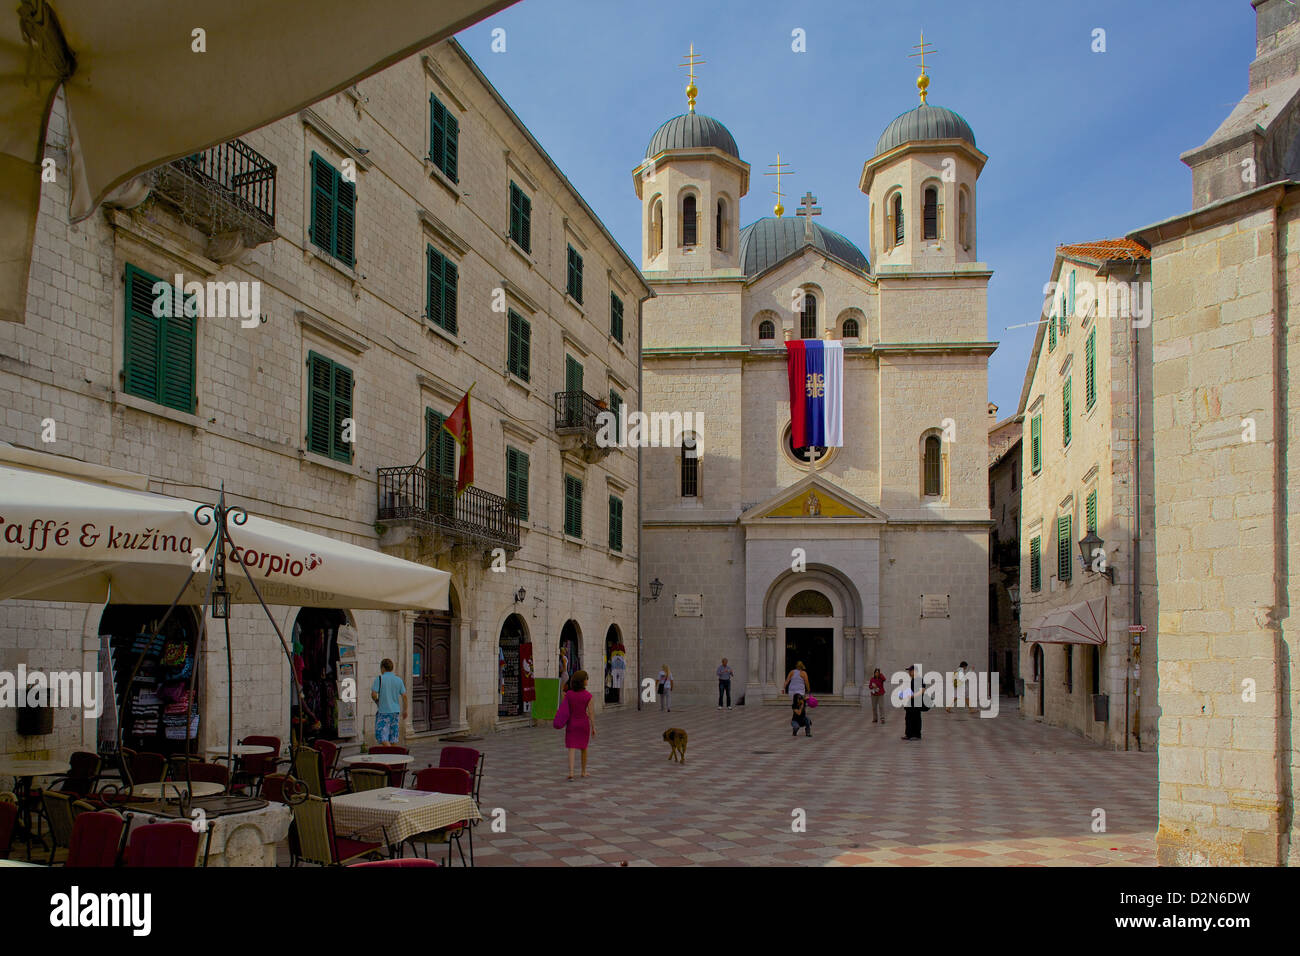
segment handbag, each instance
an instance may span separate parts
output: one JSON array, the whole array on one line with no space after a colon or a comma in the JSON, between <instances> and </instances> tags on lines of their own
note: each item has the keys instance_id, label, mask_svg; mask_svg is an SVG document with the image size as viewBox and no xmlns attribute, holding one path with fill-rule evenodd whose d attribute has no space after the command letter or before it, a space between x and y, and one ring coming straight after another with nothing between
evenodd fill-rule
<instances>
[{"instance_id":1,"label":"handbag","mask_svg":"<svg viewBox=\"0 0 1300 956\"><path fill-rule=\"evenodd\" d=\"M566 727L570 717L568 694L566 693L564 698L561 702L553 720L553 729L562 729Z\"/></svg>"},{"instance_id":2,"label":"handbag","mask_svg":"<svg viewBox=\"0 0 1300 956\"><path fill-rule=\"evenodd\" d=\"M814 708L818 706L818 702L816 698L812 695L808 695L805 699L806 705L810 708Z\"/></svg>"}]
</instances>

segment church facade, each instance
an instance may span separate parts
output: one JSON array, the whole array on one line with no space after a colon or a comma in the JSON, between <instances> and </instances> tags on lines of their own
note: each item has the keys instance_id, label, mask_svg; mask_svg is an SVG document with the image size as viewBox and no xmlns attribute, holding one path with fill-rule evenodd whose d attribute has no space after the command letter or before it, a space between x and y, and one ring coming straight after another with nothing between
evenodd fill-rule
<instances>
[{"instance_id":1,"label":"church facade","mask_svg":"<svg viewBox=\"0 0 1300 956\"><path fill-rule=\"evenodd\" d=\"M695 430L673 446L643 449L642 589L661 580L662 595L643 610L643 664L652 674L666 663L674 672L674 700L711 702L718 690L714 671L724 656L735 671L732 690L750 704L781 699L785 675L798 660L807 667L814 693L828 703L860 703L875 666L888 675L918 661L925 670L953 671L962 659L983 668L988 646L987 360L996 345L987 340L986 292L991 270L977 258L976 183L986 160L964 118L925 101L928 77L921 75L922 104L890 122L864 165L859 185L866 198L849 225L869 238L870 257L848 238L815 221L811 194L794 218L776 212L740 228L739 201L750 189L750 166L721 122L692 110L659 127L633 177L642 208L642 271L656 295L644 305L642 407L652 414L692 414ZM843 348L843 436L839 447L794 447L787 364L788 340L837 340Z\"/></svg>"}]
</instances>

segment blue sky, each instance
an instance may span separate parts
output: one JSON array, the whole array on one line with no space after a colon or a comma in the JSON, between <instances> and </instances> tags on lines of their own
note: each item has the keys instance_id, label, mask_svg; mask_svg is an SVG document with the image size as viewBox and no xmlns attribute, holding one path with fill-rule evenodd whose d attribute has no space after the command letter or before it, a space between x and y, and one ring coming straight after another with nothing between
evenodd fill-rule
<instances>
[{"instance_id":1,"label":"blue sky","mask_svg":"<svg viewBox=\"0 0 1300 956\"><path fill-rule=\"evenodd\" d=\"M988 161L978 186L979 256L995 271L989 287L989 337L1000 344L989 365L989 397L1005 416L1016 409L1035 329L1007 328L1036 320L1057 244L1118 236L1191 208L1191 176L1178 155L1205 142L1246 89L1248 65L1254 55L1254 13L1248 0L1008 0L901 2L810 0L798 4L771 0L653 0L524 0L457 37L633 259L639 261L639 208L630 177L656 127L685 109L683 56L692 40L707 62L698 69L698 110L726 124L751 168L751 188L741 207L742 225L772 212L772 179L761 175L779 152L795 171L782 187L790 198L812 190L824 211L819 221L868 249L866 197L856 188L863 164L888 121L917 104L916 61L908 58L922 31L937 52L927 58L931 103L954 109L968 120ZM491 53L492 29L506 29L506 53ZM791 52L791 30L805 30L807 53ZM1106 53L1091 52L1095 28L1105 29Z\"/></svg>"}]
</instances>

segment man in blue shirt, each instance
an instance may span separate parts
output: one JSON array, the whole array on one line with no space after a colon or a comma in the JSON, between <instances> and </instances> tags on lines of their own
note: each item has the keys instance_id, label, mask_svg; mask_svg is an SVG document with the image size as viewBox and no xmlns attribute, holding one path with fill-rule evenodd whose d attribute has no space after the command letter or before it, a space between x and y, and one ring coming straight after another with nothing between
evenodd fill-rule
<instances>
[{"instance_id":1,"label":"man in blue shirt","mask_svg":"<svg viewBox=\"0 0 1300 956\"><path fill-rule=\"evenodd\" d=\"M375 723L376 740L380 744L395 744L399 743L400 725L399 720L404 723L407 712L407 690L402 679L393 673L394 664L392 660L386 658L381 662L382 672L374 681L371 694L372 698L379 705Z\"/></svg>"},{"instance_id":2,"label":"man in blue shirt","mask_svg":"<svg viewBox=\"0 0 1300 956\"><path fill-rule=\"evenodd\" d=\"M718 709L723 709L724 692L726 699L726 706L728 710L732 708L731 695L731 681L734 673L733 669L729 667L727 658L723 658L721 664L716 670L719 688L718 695Z\"/></svg>"}]
</instances>

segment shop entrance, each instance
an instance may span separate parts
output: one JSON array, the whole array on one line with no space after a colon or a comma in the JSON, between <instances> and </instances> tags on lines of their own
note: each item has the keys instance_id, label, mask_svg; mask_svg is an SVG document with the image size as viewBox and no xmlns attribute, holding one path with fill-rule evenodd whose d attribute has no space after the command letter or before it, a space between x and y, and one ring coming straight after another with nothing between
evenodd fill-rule
<instances>
[{"instance_id":1,"label":"shop entrance","mask_svg":"<svg viewBox=\"0 0 1300 956\"><path fill-rule=\"evenodd\" d=\"M109 605L102 614L99 631L104 710L99 720L98 737L103 752L110 752L116 747L119 714L122 710L122 745L138 751L165 754L195 752L202 707L203 672L197 659L198 613L192 606L178 606L160 630L158 626L167 612L167 606L135 605Z\"/></svg>"},{"instance_id":2,"label":"shop entrance","mask_svg":"<svg viewBox=\"0 0 1300 956\"><path fill-rule=\"evenodd\" d=\"M411 680L411 706L412 726L415 732L434 731L450 727L451 667L451 615L444 612L428 612L419 616L414 623Z\"/></svg>"},{"instance_id":3,"label":"shop entrance","mask_svg":"<svg viewBox=\"0 0 1300 956\"><path fill-rule=\"evenodd\" d=\"M579 630L575 622L569 619L563 626L559 642L558 665L557 673L560 680L561 690L565 689L569 677L578 670L582 669L581 654L581 642Z\"/></svg>"},{"instance_id":4,"label":"shop entrance","mask_svg":"<svg viewBox=\"0 0 1300 956\"><path fill-rule=\"evenodd\" d=\"M621 699L621 692L626 676L626 653L618 627L612 624L607 632L605 640L605 693L604 700L606 704L618 704Z\"/></svg>"},{"instance_id":5,"label":"shop entrance","mask_svg":"<svg viewBox=\"0 0 1300 956\"><path fill-rule=\"evenodd\" d=\"M338 709L339 691L339 662L338 631L348 620L342 610L305 607L298 612L293 629L293 665L302 687L302 700L298 699L296 688L292 690L291 720L300 733L300 739L307 743L317 739L336 740L340 738Z\"/></svg>"},{"instance_id":6,"label":"shop entrance","mask_svg":"<svg viewBox=\"0 0 1300 956\"><path fill-rule=\"evenodd\" d=\"M500 632L498 652L498 716L504 718L521 716L529 710L528 706L534 698L532 645L528 638L523 618L517 614L511 614L505 621Z\"/></svg>"}]
</instances>

